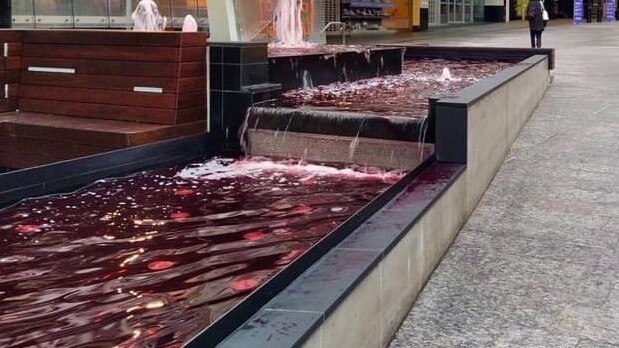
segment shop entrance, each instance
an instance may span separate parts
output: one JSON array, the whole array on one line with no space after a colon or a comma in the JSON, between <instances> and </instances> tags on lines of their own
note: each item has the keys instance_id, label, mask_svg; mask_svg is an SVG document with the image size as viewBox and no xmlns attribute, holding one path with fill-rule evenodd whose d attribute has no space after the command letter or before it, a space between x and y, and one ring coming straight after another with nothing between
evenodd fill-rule
<instances>
[{"instance_id":1,"label":"shop entrance","mask_svg":"<svg viewBox=\"0 0 619 348\"><path fill-rule=\"evenodd\" d=\"M429 25L441 25L465 23L473 22L473 0L429 0Z\"/></svg>"}]
</instances>

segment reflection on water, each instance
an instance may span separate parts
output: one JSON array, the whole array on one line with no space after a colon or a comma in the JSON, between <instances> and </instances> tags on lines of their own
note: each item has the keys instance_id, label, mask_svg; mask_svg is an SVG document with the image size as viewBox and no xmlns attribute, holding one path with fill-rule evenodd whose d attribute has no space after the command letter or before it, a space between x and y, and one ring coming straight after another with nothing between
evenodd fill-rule
<instances>
[{"instance_id":1,"label":"reflection on water","mask_svg":"<svg viewBox=\"0 0 619 348\"><path fill-rule=\"evenodd\" d=\"M76 193L24 202L0 213L0 240L4 248L0 258L0 347L49 346L157 346L176 347L225 312L394 182L401 178L401 174L345 168L336 168L250 158L245 160L216 159L184 167L180 166L148 172L120 179L101 181Z\"/></svg>"}]
</instances>

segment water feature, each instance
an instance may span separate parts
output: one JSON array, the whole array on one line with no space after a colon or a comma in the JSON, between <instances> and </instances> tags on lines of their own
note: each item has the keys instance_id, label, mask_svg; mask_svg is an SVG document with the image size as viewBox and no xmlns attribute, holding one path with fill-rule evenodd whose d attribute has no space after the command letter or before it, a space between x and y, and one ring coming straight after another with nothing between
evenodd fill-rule
<instances>
[{"instance_id":1,"label":"water feature","mask_svg":"<svg viewBox=\"0 0 619 348\"><path fill-rule=\"evenodd\" d=\"M135 10L132 14L131 17L134 22L134 31L161 31L165 30L167 23L167 17L159 15L157 4L152 0L140 0Z\"/></svg>"},{"instance_id":2,"label":"water feature","mask_svg":"<svg viewBox=\"0 0 619 348\"><path fill-rule=\"evenodd\" d=\"M403 177L401 173L351 167L334 167L257 158L218 158L183 166L175 166L117 179L100 181L75 193L29 200L0 212L0 237L4 251L0 258L0 346L7 347L49 345L70 347L88 345L177 347L224 313L393 183Z\"/></svg>"},{"instance_id":3,"label":"water feature","mask_svg":"<svg viewBox=\"0 0 619 348\"><path fill-rule=\"evenodd\" d=\"M455 93L467 87L512 65L512 63L496 61L474 61L466 60L450 61L437 59L408 60L403 63L402 74L385 76L345 83L338 83L288 91L283 94L280 105L286 107L299 107L326 110L356 112L385 116L391 116L425 118L428 113L428 99L436 95L446 95Z\"/></svg>"},{"instance_id":4,"label":"water feature","mask_svg":"<svg viewBox=\"0 0 619 348\"><path fill-rule=\"evenodd\" d=\"M276 45L287 47L305 47L313 45L303 40L303 25L301 16L302 8L302 0L278 0L277 3L274 14L274 25L276 37Z\"/></svg>"}]
</instances>

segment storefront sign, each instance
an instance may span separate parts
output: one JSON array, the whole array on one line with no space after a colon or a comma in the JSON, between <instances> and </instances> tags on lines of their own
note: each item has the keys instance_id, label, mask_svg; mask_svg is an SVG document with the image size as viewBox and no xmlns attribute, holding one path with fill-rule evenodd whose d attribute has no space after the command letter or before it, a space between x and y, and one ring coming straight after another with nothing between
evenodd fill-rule
<instances>
[{"instance_id":1,"label":"storefront sign","mask_svg":"<svg viewBox=\"0 0 619 348\"><path fill-rule=\"evenodd\" d=\"M583 5L583 0L574 0L574 24L579 24L583 23L584 12Z\"/></svg>"},{"instance_id":2,"label":"storefront sign","mask_svg":"<svg viewBox=\"0 0 619 348\"><path fill-rule=\"evenodd\" d=\"M615 0L606 0L606 20L609 21L614 21L615 19Z\"/></svg>"}]
</instances>

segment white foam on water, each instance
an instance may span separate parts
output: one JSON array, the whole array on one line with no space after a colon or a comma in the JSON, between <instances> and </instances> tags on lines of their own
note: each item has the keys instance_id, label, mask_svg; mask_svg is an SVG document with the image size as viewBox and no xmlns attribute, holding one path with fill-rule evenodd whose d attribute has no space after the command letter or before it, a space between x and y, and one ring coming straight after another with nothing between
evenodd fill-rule
<instances>
[{"instance_id":1,"label":"white foam on water","mask_svg":"<svg viewBox=\"0 0 619 348\"><path fill-rule=\"evenodd\" d=\"M247 176L254 177L262 175L269 175L276 177L286 174L302 177L314 176L315 177L344 177L356 180L363 180L376 179L394 181L399 179L403 176L403 172L389 172L376 169L367 172L363 172L350 168L337 168L328 166L304 163L295 163L291 161L275 161L264 158L252 157L240 160L226 159L219 158L210 160L203 163L195 164L189 166L179 171L175 176L188 180L210 180L212 181Z\"/></svg>"}]
</instances>

